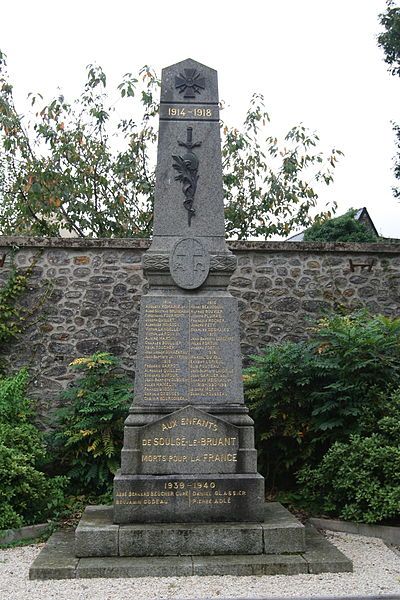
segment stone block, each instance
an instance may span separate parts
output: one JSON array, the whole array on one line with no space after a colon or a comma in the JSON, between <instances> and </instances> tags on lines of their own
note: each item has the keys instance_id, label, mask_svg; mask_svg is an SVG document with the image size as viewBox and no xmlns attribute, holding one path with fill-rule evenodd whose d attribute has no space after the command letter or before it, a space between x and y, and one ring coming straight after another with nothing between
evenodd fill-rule
<instances>
[{"instance_id":1,"label":"stone block","mask_svg":"<svg viewBox=\"0 0 400 600\"><path fill-rule=\"evenodd\" d=\"M208 555L259 554L263 553L263 539L261 526L257 524L168 524L121 525L119 537L119 552L121 556L159 556Z\"/></svg>"},{"instance_id":2,"label":"stone block","mask_svg":"<svg viewBox=\"0 0 400 600\"><path fill-rule=\"evenodd\" d=\"M307 573L307 563L301 555L249 555L242 556L239 555L235 556L195 557L193 557L193 575L202 576L223 576L227 575L236 576L251 576L274 575L282 574L285 575L294 575Z\"/></svg>"},{"instance_id":3,"label":"stone block","mask_svg":"<svg viewBox=\"0 0 400 600\"><path fill-rule=\"evenodd\" d=\"M299 553L305 551L305 527L278 503L267 503L265 507L265 521L261 523L170 523L142 523L117 526L113 523L112 507L88 507L76 531L76 554L81 557L96 556L162 556L190 555L269 554Z\"/></svg>"},{"instance_id":4,"label":"stone block","mask_svg":"<svg viewBox=\"0 0 400 600\"><path fill-rule=\"evenodd\" d=\"M238 313L236 300L226 293L213 296L197 294L189 297L181 294L167 295L151 292L144 296L141 303L137 355L137 372L135 382L135 397L137 406L172 405L172 410L191 405L197 405L199 409L207 405L214 407L220 405L243 404L243 385L241 375L242 368L239 341Z\"/></svg>"},{"instance_id":5,"label":"stone block","mask_svg":"<svg viewBox=\"0 0 400 600\"><path fill-rule=\"evenodd\" d=\"M331 573L353 572L353 568L352 561L348 558L323 536L319 533L309 524L306 528L306 551L302 554L308 565L308 572L312 574Z\"/></svg>"},{"instance_id":6,"label":"stone block","mask_svg":"<svg viewBox=\"0 0 400 600\"><path fill-rule=\"evenodd\" d=\"M304 552L306 547L305 542L305 527L286 509L279 503L275 502L265 503L265 520L262 524L264 545L263 550L264 554L276 554L287 553Z\"/></svg>"},{"instance_id":7,"label":"stone block","mask_svg":"<svg viewBox=\"0 0 400 600\"><path fill-rule=\"evenodd\" d=\"M74 532L70 531L66 532L56 532L49 538L48 542L34 561L29 570L29 577L31 580L35 579L39 580L58 579L68 579L75 578L76 574L76 570L79 560L74 554Z\"/></svg>"},{"instance_id":8,"label":"stone block","mask_svg":"<svg viewBox=\"0 0 400 600\"><path fill-rule=\"evenodd\" d=\"M242 474L238 475L214 474L149 475L124 475L117 471L114 481L114 522L122 524L135 523L170 522L259 522L263 521L264 479L258 474Z\"/></svg>"},{"instance_id":9,"label":"stone block","mask_svg":"<svg viewBox=\"0 0 400 600\"><path fill-rule=\"evenodd\" d=\"M176 475L188 473L192 474L199 473L236 473L238 468L239 432L237 427L222 419L199 410L195 407L187 406L168 415L163 416L140 428L136 436L132 433L125 431L125 441L129 444L135 443L138 453L134 451L132 455L125 456L125 451L121 470L122 474L172 474ZM257 472L255 467L251 472Z\"/></svg>"},{"instance_id":10,"label":"stone block","mask_svg":"<svg viewBox=\"0 0 400 600\"><path fill-rule=\"evenodd\" d=\"M192 561L190 557L156 557L148 558L126 557L99 557L97 558L84 558L80 559L76 572L76 578L96 578L100 577L109 578L157 577L172 577L191 576L193 573Z\"/></svg>"},{"instance_id":11,"label":"stone block","mask_svg":"<svg viewBox=\"0 0 400 600\"><path fill-rule=\"evenodd\" d=\"M75 553L77 557L114 556L118 556L118 540L119 526L112 523L113 513L113 508L105 506L88 506L85 510L76 530L75 539Z\"/></svg>"}]
</instances>

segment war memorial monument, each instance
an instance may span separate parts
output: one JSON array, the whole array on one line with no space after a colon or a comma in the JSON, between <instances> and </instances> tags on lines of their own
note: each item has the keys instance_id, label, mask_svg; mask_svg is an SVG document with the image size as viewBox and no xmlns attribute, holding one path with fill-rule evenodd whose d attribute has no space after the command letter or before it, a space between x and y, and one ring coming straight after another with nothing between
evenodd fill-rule
<instances>
[{"instance_id":1,"label":"war memorial monument","mask_svg":"<svg viewBox=\"0 0 400 600\"><path fill-rule=\"evenodd\" d=\"M228 282L236 266L236 258L228 249L225 240L217 71L188 59L162 70L160 117L154 215L154 232L151 246L142 259L150 289L141 302L134 399L125 423L121 467L114 478L114 506L88 506L75 532L56 532L30 568L31 579L107 577L292 574L352 570L351 562L314 530L309 530L278 503L264 503L264 478L257 471L257 452L254 446L253 422L244 403L237 300L227 291Z\"/></svg>"}]
</instances>

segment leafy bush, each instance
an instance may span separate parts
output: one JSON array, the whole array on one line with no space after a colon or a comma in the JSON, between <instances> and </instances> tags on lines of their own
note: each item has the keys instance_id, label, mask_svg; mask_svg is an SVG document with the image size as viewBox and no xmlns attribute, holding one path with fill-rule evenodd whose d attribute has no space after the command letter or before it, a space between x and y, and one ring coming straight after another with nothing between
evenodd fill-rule
<instances>
[{"instance_id":1,"label":"leafy bush","mask_svg":"<svg viewBox=\"0 0 400 600\"><path fill-rule=\"evenodd\" d=\"M400 319L392 319L379 315L371 316L364 310L349 316L331 316L320 320L310 339L299 343L286 342L269 347L263 355L253 357L254 365L245 371L245 386L247 399L255 421L258 448L260 452L260 467L271 486L287 487L294 483L294 473L307 462L315 464L335 441L347 441L350 435L357 433L367 435L374 432L377 422L385 413L388 401L384 394L400 384Z\"/></svg>"},{"instance_id":2,"label":"leafy bush","mask_svg":"<svg viewBox=\"0 0 400 600\"><path fill-rule=\"evenodd\" d=\"M295 343L287 342L269 347L262 356L252 356L255 365L245 370L244 381L247 400L250 406L251 414L255 421L256 445L259 451L258 465L260 470L266 478L268 484L274 488L276 484L285 487L292 481L286 479L310 456L312 435L310 430L312 407L311 394L316 385L323 386L323 372L318 367L319 357L313 353L306 342Z\"/></svg>"},{"instance_id":3,"label":"leafy bush","mask_svg":"<svg viewBox=\"0 0 400 600\"><path fill-rule=\"evenodd\" d=\"M315 223L308 229L304 232L304 241L339 242L378 242L378 237L366 227L362 222L355 220L355 215L357 211L355 209L351 209L343 215L338 217Z\"/></svg>"},{"instance_id":4,"label":"leafy bush","mask_svg":"<svg viewBox=\"0 0 400 600\"><path fill-rule=\"evenodd\" d=\"M66 482L65 478L58 477L52 478L47 477L38 467L45 458L45 449L42 433L31 423L32 413L30 406L30 402L26 396L26 390L28 374L26 370L22 370L14 376L0 379L0 529L19 527L23 525L37 523L52 517L61 509L64 498L63 492Z\"/></svg>"},{"instance_id":5,"label":"leafy bush","mask_svg":"<svg viewBox=\"0 0 400 600\"><path fill-rule=\"evenodd\" d=\"M131 398L132 383L117 373L118 359L107 352L98 352L89 357L76 359L70 364L74 369L82 374L72 387L63 394L63 402L69 404L57 412L56 419L57 431L53 438L56 460L60 461L73 486L75 492L90 493L104 493L111 485L113 476L118 468L123 437L123 423L128 411Z\"/></svg>"},{"instance_id":6,"label":"leafy bush","mask_svg":"<svg viewBox=\"0 0 400 600\"><path fill-rule=\"evenodd\" d=\"M400 517L400 388L392 396L388 406L389 414L378 421L377 432L365 438L358 434L352 435L347 443L336 442L328 451L316 468L305 467L299 472L300 496L303 504L317 513L337 515L343 519L373 523Z\"/></svg>"}]
</instances>

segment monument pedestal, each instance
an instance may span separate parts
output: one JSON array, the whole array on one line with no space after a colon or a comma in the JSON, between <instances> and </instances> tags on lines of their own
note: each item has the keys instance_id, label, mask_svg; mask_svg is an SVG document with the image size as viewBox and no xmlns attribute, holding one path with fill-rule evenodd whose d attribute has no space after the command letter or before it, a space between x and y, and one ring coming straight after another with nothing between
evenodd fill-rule
<instances>
[{"instance_id":1,"label":"monument pedestal","mask_svg":"<svg viewBox=\"0 0 400 600\"><path fill-rule=\"evenodd\" d=\"M120 524L132 523L211 522L261 522L264 517L264 480L256 471L257 459L254 447L253 422L248 416L244 407L236 407L236 414L229 411L229 406L221 406L224 418L189 405L161 416L153 412L141 412L140 408L135 408L126 421L125 428L124 448L122 452L121 468L114 478L114 522Z\"/></svg>"}]
</instances>

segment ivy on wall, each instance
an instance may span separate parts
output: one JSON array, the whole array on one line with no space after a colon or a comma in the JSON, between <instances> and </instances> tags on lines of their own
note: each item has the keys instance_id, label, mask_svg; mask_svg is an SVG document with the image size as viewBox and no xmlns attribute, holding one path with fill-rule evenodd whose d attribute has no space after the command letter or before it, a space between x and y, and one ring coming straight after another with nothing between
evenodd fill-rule
<instances>
[{"instance_id":1,"label":"ivy on wall","mask_svg":"<svg viewBox=\"0 0 400 600\"><path fill-rule=\"evenodd\" d=\"M6 354L10 343L18 337L32 322L33 315L37 314L39 310L45 302L51 289L51 283L46 281L44 290L37 301L30 307L24 306L20 301L29 291L30 280L42 252L40 251L34 256L29 266L22 268L17 267L15 260L18 249L15 247L11 249L10 258L10 269L7 277L0 291L0 356ZM4 369L3 361L0 358L0 371Z\"/></svg>"}]
</instances>

